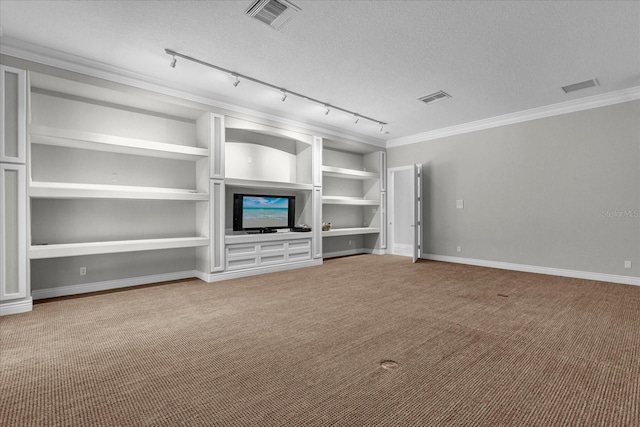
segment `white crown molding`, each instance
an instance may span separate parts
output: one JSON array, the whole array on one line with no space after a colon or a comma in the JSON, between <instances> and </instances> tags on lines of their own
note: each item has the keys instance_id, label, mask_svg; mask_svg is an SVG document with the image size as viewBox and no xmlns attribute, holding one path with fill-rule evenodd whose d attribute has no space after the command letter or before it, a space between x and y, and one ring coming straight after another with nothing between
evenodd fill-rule
<instances>
[{"instance_id":1,"label":"white crown molding","mask_svg":"<svg viewBox=\"0 0 640 427\"><path fill-rule=\"evenodd\" d=\"M0 304L0 316L16 314L28 312L32 311L33 305L33 301L31 297L23 300L17 301L6 302Z\"/></svg>"},{"instance_id":2,"label":"white crown molding","mask_svg":"<svg viewBox=\"0 0 640 427\"><path fill-rule=\"evenodd\" d=\"M421 258L430 260L456 263L493 268L516 271L582 279L631 285L640 286L640 277L616 275L581 271L563 269L510 263L458 257L429 254L422 253Z\"/></svg>"},{"instance_id":3,"label":"white crown molding","mask_svg":"<svg viewBox=\"0 0 640 427\"><path fill-rule=\"evenodd\" d=\"M50 298L93 292L117 289L121 288L162 282L176 280L187 279L196 277L196 271L182 271L184 272L169 273L129 278L98 282L57 287L32 291L32 298L36 300Z\"/></svg>"},{"instance_id":4,"label":"white crown molding","mask_svg":"<svg viewBox=\"0 0 640 427\"><path fill-rule=\"evenodd\" d=\"M9 56L86 75L151 91L243 114L277 122L291 126L355 141L383 148L386 144L384 140L373 138L366 138L348 133L342 133L334 129L327 128L274 115L205 97L173 87L171 82L131 71L56 50L46 48L16 39L4 36L0 45L0 54Z\"/></svg>"},{"instance_id":5,"label":"white crown molding","mask_svg":"<svg viewBox=\"0 0 640 427\"><path fill-rule=\"evenodd\" d=\"M385 148L390 148L422 142L467 133L528 121L543 118L581 111L630 101L640 99L640 86L635 87L574 100L499 116L449 127L388 140Z\"/></svg>"}]
</instances>

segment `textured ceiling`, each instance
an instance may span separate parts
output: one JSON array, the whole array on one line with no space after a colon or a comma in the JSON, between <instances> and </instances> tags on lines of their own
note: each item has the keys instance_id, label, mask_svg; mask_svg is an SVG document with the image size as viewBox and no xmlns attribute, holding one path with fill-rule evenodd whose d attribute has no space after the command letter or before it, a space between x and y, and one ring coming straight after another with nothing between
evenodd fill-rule
<instances>
[{"instance_id":1,"label":"textured ceiling","mask_svg":"<svg viewBox=\"0 0 640 427\"><path fill-rule=\"evenodd\" d=\"M3 44L18 40L144 75L167 86L311 124L371 138L387 140L640 85L640 1L606 1L497 1L292 1L303 10L279 31L243 15L253 0L223 1L0 1L0 10ZM382 135L375 126L335 111L325 117L323 107L292 98L280 103L280 93L244 81L234 89L231 76L179 60L175 70L168 66L171 58L163 52L167 48L389 123ZM559 87L597 77L601 86L565 95ZM454 98L431 105L420 103L416 98L440 90L448 92Z\"/></svg>"}]
</instances>

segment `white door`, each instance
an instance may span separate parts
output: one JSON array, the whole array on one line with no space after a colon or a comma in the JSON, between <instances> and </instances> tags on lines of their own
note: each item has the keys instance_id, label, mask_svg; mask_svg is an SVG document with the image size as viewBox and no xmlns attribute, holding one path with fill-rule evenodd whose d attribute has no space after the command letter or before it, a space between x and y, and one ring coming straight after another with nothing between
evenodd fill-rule
<instances>
[{"instance_id":1,"label":"white door","mask_svg":"<svg viewBox=\"0 0 640 427\"><path fill-rule=\"evenodd\" d=\"M413 232L414 230L413 251L412 257L414 263L420 258L422 243L422 164L414 164L413 171L413 198L414 202L413 211Z\"/></svg>"},{"instance_id":2,"label":"white door","mask_svg":"<svg viewBox=\"0 0 640 427\"><path fill-rule=\"evenodd\" d=\"M420 201L421 185L419 172L422 165L411 166L388 169L388 237L389 242L388 249L391 254L401 255L414 258L414 262L419 258L421 242L421 210Z\"/></svg>"}]
</instances>

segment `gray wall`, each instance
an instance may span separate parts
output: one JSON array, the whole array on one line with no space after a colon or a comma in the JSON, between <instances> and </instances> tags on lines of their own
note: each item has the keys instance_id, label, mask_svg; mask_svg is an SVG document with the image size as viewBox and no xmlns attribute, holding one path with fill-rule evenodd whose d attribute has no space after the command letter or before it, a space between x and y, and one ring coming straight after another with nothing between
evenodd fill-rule
<instances>
[{"instance_id":1,"label":"gray wall","mask_svg":"<svg viewBox=\"0 0 640 427\"><path fill-rule=\"evenodd\" d=\"M424 246L423 253L626 276L640 276L640 100L510 125L387 149L389 168L422 162L424 174ZM464 199L464 209L456 209L456 199ZM624 269L624 260L632 260L632 269ZM461 252L456 251L457 246L463 247Z\"/></svg>"}]
</instances>

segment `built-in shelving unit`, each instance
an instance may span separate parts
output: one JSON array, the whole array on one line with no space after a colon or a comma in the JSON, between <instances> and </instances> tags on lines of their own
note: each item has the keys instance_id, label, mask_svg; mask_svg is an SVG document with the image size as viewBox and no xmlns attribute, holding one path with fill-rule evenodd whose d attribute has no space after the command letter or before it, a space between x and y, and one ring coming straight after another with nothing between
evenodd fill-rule
<instances>
[{"instance_id":1,"label":"built-in shelving unit","mask_svg":"<svg viewBox=\"0 0 640 427\"><path fill-rule=\"evenodd\" d=\"M313 241L316 235L312 233L283 232L263 234L248 234L233 230L233 194L245 194L295 196L295 223L315 224L315 214L312 194L314 189L312 172L314 167L313 144L312 136L262 123L226 116L225 121L224 166L224 175L219 183L224 189L224 203L219 204L223 210L225 235L219 271L213 278L234 276L238 274L253 274L257 272L308 265L313 263Z\"/></svg>"},{"instance_id":2,"label":"built-in shelving unit","mask_svg":"<svg viewBox=\"0 0 640 427\"><path fill-rule=\"evenodd\" d=\"M384 160L385 153L372 147L350 148L336 141L324 140L323 145L322 185L323 223L331 223L331 229L322 232L324 257L328 257L365 252L378 252L382 249L384 226L383 218L385 209L382 179L386 168Z\"/></svg>"},{"instance_id":3,"label":"built-in shelving unit","mask_svg":"<svg viewBox=\"0 0 640 427\"><path fill-rule=\"evenodd\" d=\"M217 108L78 73L36 67L31 72L2 66L0 86L6 131L0 139L0 198L15 209L0 219L6 232L0 236L0 258L8 268L0 278L0 304L21 300L31 308L31 295L51 297L135 284L195 276L212 281L321 264L323 256L346 252L339 246L347 241L357 251L375 251L382 246L377 242L384 234L382 180L384 176L384 154L377 148L347 140L333 141L291 125L238 113L215 114ZM252 234L233 230L233 194L295 197L295 225L305 224L307 232L280 229L277 233ZM322 221L333 222L333 229L322 232Z\"/></svg>"},{"instance_id":4,"label":"built-in shelving unit","mask_svg":"<svg viewBox=\"0 0 640 427\"><path fill-rule=\"evenodd\" d=\"M103 257L93 265L105 265L135 275L144 268L155 273L195 270L196 259L207 259L210 245L210 154L213 114L185 106L183 102L102 81L95 85L38 73L31 73L30 101L31 119L28 128L27 194L30 199L29 214L31 220L27 253L30 263L33 291L92 282L94 271L86 268L86 277L79 277L77 265L87 265L83 257ZM167 266L151 264L148 256L137 254L150 251L172 251L173 259ZM126 264L114 265L118 253L127 253ZM48 278L44 269L57 271Z\"/></svg>"}]
</instances>

